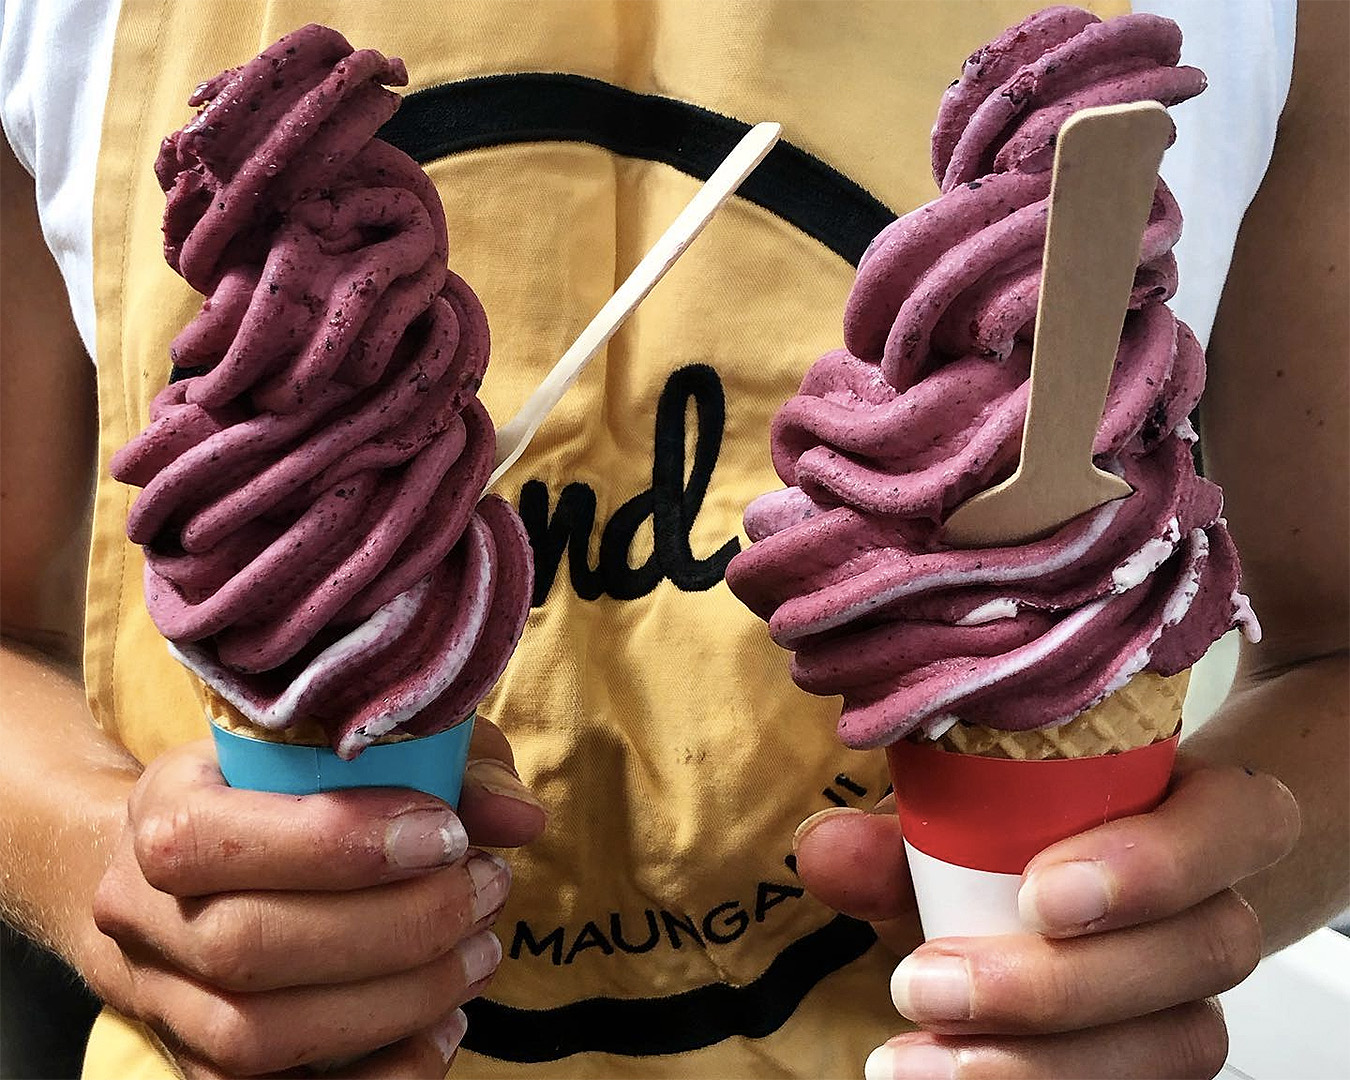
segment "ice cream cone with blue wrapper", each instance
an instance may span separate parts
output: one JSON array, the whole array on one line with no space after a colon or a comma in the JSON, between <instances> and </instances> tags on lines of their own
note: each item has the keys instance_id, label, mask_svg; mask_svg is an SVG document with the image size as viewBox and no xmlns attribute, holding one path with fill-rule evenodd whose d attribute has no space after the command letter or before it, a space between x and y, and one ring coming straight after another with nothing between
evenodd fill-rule
<instances>
[{"instance_id":1,"label":"ice cream cone with blue wrapper","mask_svg":"<svg viewBox=\"0 0 1350 1080\"><path fill-rule=\"evenodd\" d=\"M524 627L532 588L532 557L526 533L510 504L483 492L495 459L495 429L477 395L490 355L487 319L471 288L448 269L447 222L435 187L414 161L374 135L398 107L403 63L349 45L336 31L311 25L286 36L253 60L202 84L191 97L198 115L164 142L155 169L166 195L165 254L171 267L206 300L172 345L173 378L151 403L149 424L111 462L115 477L142 489L128 517L128 536L144 547L146 606L179 659L198 676L227 782L295 793L368 784L404 783L456 801L476 705L499 677Z\"/></svg>"},{"instance_id":2,"label":"ice cream cone with blue wrapper","mask_svg":"<svg viewBox=\"0 0 1350 1080\"><path fill-rule=\"evenodd\" d=\"M358 786L409 786L457 802L477 705L501 675L524 629L534 583L530 540L510 503L485 491L515 462L550 408L778 139L777 124L751 128L499 436L477 393L490 357L487 316L470 286L450 271L446 216L431 180L412 159L375 135L397 108L408 75L401 61L351 47L337 31L312 24L287 35L249 62L199 85L190 100L198 115L164 142L155 169L167 200L163 223L166 261L205 301L171 346L172 378L150 404L149 423L110 463L115 478L142 489L128 516L127 535L144 548L146 606L171 651L196 676L226 782L236 786L298 794Z\"/></svg>"}]
</instances>

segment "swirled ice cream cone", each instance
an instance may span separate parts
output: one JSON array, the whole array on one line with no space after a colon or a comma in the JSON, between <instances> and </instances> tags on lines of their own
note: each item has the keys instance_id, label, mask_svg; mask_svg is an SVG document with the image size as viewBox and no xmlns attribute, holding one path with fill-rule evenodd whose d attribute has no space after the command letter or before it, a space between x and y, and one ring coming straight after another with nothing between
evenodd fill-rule
<instances>
[{"instance_id":1,"label":"swirled ice cream cone","mask_svg":"<svg viewBox=\"0 0 1350 1080\"><path fill-rule=\"evenodd\" d=\"M496 449L493 424L477 395L490 354L487 318L471 287L449 270L445 213L433 183L411 158L374 135L397 108L407 74L402 61L351 47L337 31L313 24L287 35L245 64L202 82L188 101L199 113L162 145L154 170L166 194L165 259L206 301L171 345L172 374L151 405L149 426L111 459L112 475L142 489L128 516L128 536L146 551L146 607L175 654L205 684L204 703L220 743L270 765L234 775L222 749L226 779L266 787L269 767L297 755L346 781L399 782L372 762L417 758L408 741L466 748L473 710L504 669L524 626L533 585L528 535L511 505L484 492Z\"/></svg>"}]
</instances>

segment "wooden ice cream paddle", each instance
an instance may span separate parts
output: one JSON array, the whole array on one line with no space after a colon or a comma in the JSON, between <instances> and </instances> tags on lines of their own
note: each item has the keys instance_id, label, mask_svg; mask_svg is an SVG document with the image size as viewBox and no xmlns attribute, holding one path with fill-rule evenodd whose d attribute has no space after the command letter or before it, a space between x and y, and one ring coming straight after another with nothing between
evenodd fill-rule
<instances>
[{"instance_id":1,"label":"wooden ice cream paddle","mask_svg":"<svg viewBox=\"0 0 1350 1080\"><path fill-rule=\"evenodd\" d=\"M498 430L496 464L486 487L490 490L507 470L518 460L539 426L593 358L701 232L704 226L760 163L780 138L781 126L774 122L755 125L738 143L577 338L512 419Z\"/></svg>"},{"instance_id":2,"label":"wooden ice cream paddle","mask_svg":"<svg viewBox=\"0 0 1350 1080\"><path fill-rule=\"evenodd\" d=\"M1057 142L1030 378L1030 392L1018 468L1009 479L969 499L952 513L944 525L943 540L952 546L966 547L1021 543L1047 535L1064 522L1099 505L1132 493L1127 482L1094 466L1091 449L1100 422L1163 153L1173 129L1163 106L1150 101L1086 109L1073 114L1061 129Z\"/></svg>"}]
</instances>

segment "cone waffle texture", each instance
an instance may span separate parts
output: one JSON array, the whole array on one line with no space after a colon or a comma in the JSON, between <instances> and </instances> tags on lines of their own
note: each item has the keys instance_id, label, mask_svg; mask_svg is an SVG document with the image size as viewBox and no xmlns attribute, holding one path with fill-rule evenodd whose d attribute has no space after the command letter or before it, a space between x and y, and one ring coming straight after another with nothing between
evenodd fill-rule
<instances>
[{"instance_id":1,"label":"cone waffle texture","mask_svg":"<svg viewBox=\"0 0 1350 1080\"><path fill-rule=\"evenodd\" d=\"M302 720L298 724L282 729L264 729L255 725L211 686L199 683L198 694L210 722L230 733L267 742L302 746L329 747L329 741L322 725L313 720ZM412 740L418 737L402 731L396 731L371 741L371 745L381 745Z\"/></svg>"},{"instance_id":2,"label":"cone waffle texture","mask_svg":"<svg viewBox=\"0 0 1350 1080\"><path fill-rule=\"evenodd\" d=\"M1092 757L1139 748L1171 737L1178 729L1190 674L1188 670L1167 678L1146 671L1095 706L1062 725L1025 731L1007 731L958 721L935 742L945 750L980 756L1024 760L1040 760Z\"/></svg>"},{"instance_id":3,"label":"cone waffle texture","mask_svg":"<svg viewBox=\"0 0 1350 1080\"><path fill-rule=\"evenodd\" d=\"M280 730L263 729L253 723L209 685L201 684L199 694L209 720L217 726L233 734L274 743L323 747L328 745L327 737L321 726L314 722Z\"/></svg>"}]
</instances>

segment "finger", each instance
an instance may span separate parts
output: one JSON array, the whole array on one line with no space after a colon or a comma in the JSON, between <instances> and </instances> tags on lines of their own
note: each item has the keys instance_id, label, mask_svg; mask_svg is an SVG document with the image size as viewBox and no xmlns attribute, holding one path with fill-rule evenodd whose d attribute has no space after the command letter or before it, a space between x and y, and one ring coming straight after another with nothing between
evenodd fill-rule
<instances>
[{"instance_id":1,"label":"finger","mask_svg":"<svg viewBox=\"0 0 1350 1080\"><path fill-rule=\"evenodd\" d=\"M947 938L923 944L896 968L891 981L892 998L901 1014L934 1030L949 1034L1065 1032L1119 1021L1217 994L1237 984L1254 969L1260 956L1260 932L1254 912L1230 889L1181 914L1147 926L1057 941L1030 934L982 938Z\"/></svg>"},{"instance_id":2,"label":"finger","mask_svg":"<svg viewBox=\"0 0 1350 1080\"><path fill-rule=\"evenodd\" d=\"M176 1073L185 1080L230 1080L224 1074L186 1049L175 1044L169 1047L166 1040L165 1049L170 1051L170 1058Z\"/></svg>"},{"instance_id":3,"label":"finger","mask_svg":"<svg viewBox=\"0 0 1350 1080\"><path fill-rule=\"evenodd\" d=\"M467 1020L462 1009L456 1009L452 1014L429 1029L341 1068L323 1071L322 1080L407 1080L411 1077L422 1078L443 1077L452 1064L467 1028Z\"/></svg>"},{"instance_id":4,"label":"finger","mask_svg":"<svg viewBox=\"0 0 1350 1080\"><path fill-rule=\"evenodd\" d=\"M459 814L473 843L491 847L517 847L534 840L543 832L547 822L545 807L519 777L510 763L508 749L507 758L488 756L469 760L466 770L459 805Z\"/></svg>"},{"instance_id":5,"label":"finger","mask_svg":"<svg viewBox=\"0 0 1350 1080\"><path fill-rule=\"evenodd\" d=\"M916 904L904 850L899 822L887 800L870 813L851 808L831 808L810 816L799 826L793 840L797 873L810 894L841 913L872 922L879 937L900 956L906 953L921 940Z\"/></svg>"},{"instance_id":6,"label":"finger","mask_svg":"<svg viewBox=\"0 0 1350 1080\"><path fill-rule=\"evenodd\" d=\"M513 772L516 772L513 751L508 739L494 723L485 719L481 715L475 718L468 759L471 762L483 759L491 759L499 761Z\"/></svg>"},{"instance_id":7,"label":"finger","mask_svg":"<svg viewBox=\"0 0 1350 1080\"><path fill-rule=\"evenodd\" d=\"M462 1009L456 1009L451 1015L429 1029L358 1059L336 1065L319 1064L313 1067L299 1067L272 1074L281 1078L332 1080L403 1080L444 1077L454 1060L467 1027L467 1020ZM173 1052L174 1064L186 1080L229 1080L226 1076L211 1065L184 1048L178 1047Z\"/></svg>"},{"instance_id":8,"label":"finger","mask_svg":"<svg viewBox=\"0 0 1350 1080\"><path fill-rule=\"evenodd\" d=\"M872 921L893 919L913 912L915 905L898 818L891 814L869 812L843 807L824 810L802 821L792 841L800 880L816 898L845 914Z\"/></svg>"},{"instance_id":9,"label":"finger","mask_svg":"<svg viewBox=\"0 0 1350 1080\"><path fill-rule=\"evenodd\" d=\"M208 986L223 990L253 992L291 987L348 983L421 967L450 951L458 942L487 927L500 911L509 890L511 872L499 857L478 851L463 864L419 878L346 893L253 892L222 894L202 900L177 900L144 885L139 895L133 885L116 902L103 893L96 909L97 923L132 959L185 972Z\"/></svg>"},{"instance_id":10,"label":"finger","mask_svg":"<svg viewBox=\"0 0 1350 1080\"><path fill-rule=\"evenodd\" d=\"M450 1010L482 991L501 959L501 945L491 931L469 938L444 957L413 971L335 987L285 989L268 992L237 994L215 991L163 970L143 968L138 972L140 999L152 1025L186 1050L187 1055L228 1076L268 1075L307 1065L352 1061L437 1026Z\"/></svg>"},{"instance_id":11,"label":"finger","mask_svg":"<svg viewBox=\"0 0 1350 1080\"><path fill-rule=\"evenodd\" d=\"M1288 789L1274 777L1237 768L1186 765L1165 802L1152 813L1121 819L1057 844L1038 855L1027 868L1017 902L1026 927L1051 936L1067 936L1128 925L1175 914L1278 861L1292 849L1299 832L1298 806Z\"/></svg>"},{"instance_id":12,"label":"finger","mask_svg":"<svg viewBox=\"0 0 1350 1080\"><path fill-rule=\"evenodd\" d=\"M1228 1047L1227 1033L1217 1003L1205 1001L1189 1003L1113 1025L1052 1037L1016 1039L982 1038L961 1041L920 1033L896 1037L872 1053L865 1064L865 1080L932 1080L939 1077L954 1080L1030 1080L1046 1077L1072 1077L1185 1080L1214 1077L1223 1067Z\"/></svg>"},{"instance_id":13,"label":"finger","mask_svg":"<svg viewBox=\"0 0 1350 1080\"><path fill-rule=\"evenodd\" d=\"M137 860L147 880L157 888L181 897L241 889L338 890L362 888L420 873L458 861L468 850L468 836L457 815L446 804L424 793L392 788L353 789L306 796L291 796L226 787L208 742L164 755L150 766L129 801L129 818Z\"/></svg>"}]
</instances>

